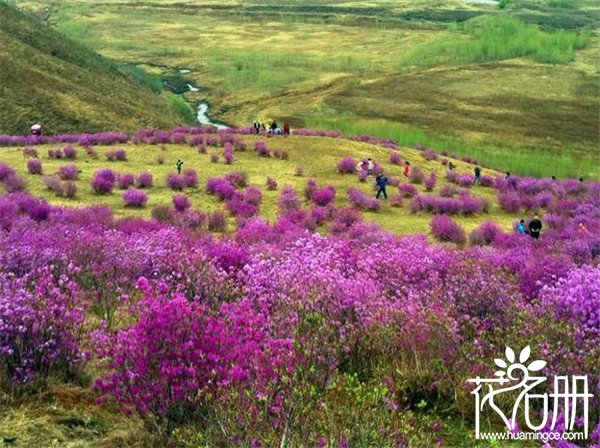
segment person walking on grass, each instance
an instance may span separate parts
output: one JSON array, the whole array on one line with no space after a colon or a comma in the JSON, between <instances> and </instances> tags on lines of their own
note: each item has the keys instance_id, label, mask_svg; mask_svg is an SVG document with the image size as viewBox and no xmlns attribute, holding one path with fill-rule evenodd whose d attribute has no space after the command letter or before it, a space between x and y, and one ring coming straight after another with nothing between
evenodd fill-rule
<instances>
[{"instance_id":1,"label":"person walking on grass","mask_svg":"<svg viewBox=\"0 0 600 448\"><path fill-rule=\"evenodd\" d=\"M285 136L289 136L290 134L290 124L286 122L283 127L283 133Z\"/></svg>"},{"instance_id":2,"label":"person walking on grass","mask_svg":"<svg viewBox=\"0 0 600 448\"><path fill-rule=\"evenodd\" d=\"M176 167L178 174L181 174L182 167L183 165L183 161L180 159L178 159L176 163Z\"/></svg>"},{"instance_id":3,"label":"person walking on grass","mask_svg":"<svg viewBox=\"0 0 600 448\"><path fill-rule=\"evenodd\" d=\"M404 167L403 174L407 177L409 177L410 171L410 163L407 161L406 160Z\"/></svg>"},{"instance_id":4,"label":"person walking on grass","mask_svg":"<svg viewBox=\"0 0 600 448\"><path fill-rule=\"evenodd\" d=\"M534 216L534 219L528 224L529 232L530 236L534 238L535 239L539 239L542 228L542 224L538 216Z\"/></svg>"},{"instance_id":5,"label":"person walking on grass","mask_svg":"<svg viewBox=\"0 0 600 448\"><path fill-rule=\"evenodd\" d=\"M518 223L516 227L516 230L517 234L525 234L527 233L527 229L525 225L525 222L522 218Z\"/></svg>"},{"instance_id":6,"label":"person walking on grass","mask_svg":"<svg viewBox=\"0 0 600 448\"><path fill-rule=\"evenodd\" d=\"M253 124L254 131L257 136L260 132L261 126L258 120L256 120Z\"/></svg>"},{"instance_id":7,"label":"person walking on grass","mask_svg":"<svg viewBox=\"0 0 600 448\"><path fill-rule=\"evenodd\" d=\"M474 180L474 184L480 184L481 168L478 166L477 165L474 169L474 173L475 177Z\"/></svg>"},{"instance_id":8,"label":"person walking on grass","mask_svg":"<svg viewBox=\"0 0 600 448\"><path fill-rule=\"evenodd\" d=\"M376 178L376 183L378 190L376 196L377 200L382 193L384 197L385 199L389 198L387 196L386 187L388 183L388 179L385 175L381 174L379 174Z\"/></svg>"}]
</instances>

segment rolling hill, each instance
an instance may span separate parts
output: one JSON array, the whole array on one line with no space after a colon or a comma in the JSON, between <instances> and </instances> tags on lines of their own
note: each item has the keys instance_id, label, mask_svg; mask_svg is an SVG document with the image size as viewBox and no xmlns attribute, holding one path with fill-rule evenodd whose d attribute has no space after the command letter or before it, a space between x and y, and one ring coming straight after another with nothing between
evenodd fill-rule
<instances>
[{"instance_id":1,"label":"rolling hill","mask_svg":"<svg viewBox=\"0 0 600 448\"><path fill-rule=\"evenodd\" d=\"M148 126L166 127L186 122L186 118L173 104L178 98L161 93L153 92L149 87L136 82L122 73L111 62L54 31L36 19L24 14L6 3L0 1L0 105L0 133L28 133L30 125L38 121L43 124L46 131L52 133L70 132L83 129L97 131L115 128L131 130Z\"/></svg>"}]
</instances>

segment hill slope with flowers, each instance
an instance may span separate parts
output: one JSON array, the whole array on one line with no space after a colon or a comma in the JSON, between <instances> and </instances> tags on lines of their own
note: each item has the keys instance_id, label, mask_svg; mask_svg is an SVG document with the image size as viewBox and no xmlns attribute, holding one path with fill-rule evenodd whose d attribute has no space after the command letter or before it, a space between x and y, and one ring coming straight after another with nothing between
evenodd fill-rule
<instances>
[{"instance_id":1,"label":"hill slope with flowers","mask_svg":"<svg viewBox=\"0 0 600 448\"><path fill-rule=\"evenodd\" d=\"M231 197L227 192L215 194L210 184L226 176L240 191L249 185L261 191L256 213L272 222L278 217L281 192L288 186L295 190L303 206L308 209L313 205L363 208L367 220L379 223L383 228L400 234L428 232L431 213L435 208L444 207L469 231L486 220L492 220L508 231L517 217L533 217L536 211L550 207L549 193L539 196L544 186L531 179L522 198L502 197L511 204L501 207L498 201L502 189L495 188L495 179L500 173L483 167L482 185L473 185L474 161L466 158L459 160L444 152L439 154L422 147L418 149L398 146L393 142L366 136L348 139L335 132L300 130L290 137L253 135L245 129L218 132L213 128L179 128L172 131L142 130L130 138L121 132L96 135L66 135L47 139L39 144L28 138L0 137L0 144L13 144L1 149L1 161L13 168L24 181L26 190L60 205L108 205L117 217L134 216L150 217L159 206L170 206L173 195L186 195L193 208L208 213L223 209L228 212L231 230L238 214L228 209ZM357 173L356 164L369 157L375 162L375 174L381 170L390 180L388 201L382 198L369 208L356 203L363 196L375 196L373 175L366 177ZM125 190L140 186L139 177L142 173L151 178L144 191L148 198L143 207L132 207L123 198ZM104 169L110 170L114 178L110 192L96 191L93 185L94 176ZM191 186L176 184L176 160L183 160L182 173L192 175ZM473 210L455 209L460 198L475 201ZM556 181L560 190L578 188L579 181ZM307 190L330 188L330 193L320 192L321 199L310 198ZM411 164L409 178L403 174L405 161ZM65 181L77 190L71 193L64 191ZM449 173L449 163L457 168Z\"/></svg>"},{"instance_id":2,"label":"hill slope with flowers","mask_svg":"<svg viewBox=\"0 0 600 448\"><path fill-rule=\"evenodd\" d=\"M0 64L3 68L0 72L0 133L26 133L31 125L37 122L42 123L47 132L70 132L82 130L97 131L116 128L132 131L143 126L171 126L187 122L185 117L172 106L166 96L151 91L149 87L133 81L118 70L111 62L63 36L39 21L19 11L5 2L0 2Z\"/></svg>"},{"instance_id":3,"label":"hill slope with flowers","mask_svg":"<svg viewBox=\"0 0 600 448\"><path fill-rule=\"evenodd\" d=\"M589 441L551 448L596 447L600 442L600 350L600 184L587 181L506 177L485 168L479 185L473 185L473 160L458 160L422 147L411 149L367 136L349 139L335 133L303 129L288 137L253 136L248 129L179 128L168 131L142 130L132 136L116 133L32 137L0 136L0 293L0 436L17 446L154 447L206 446L265 447L495 447L497 443L474 440L473 401L467 378L494 377L494 362L508 346L546 361L545 375L588 375L590 388ZM367 173L355 171L358 160L372 156L375 170L401 179L403 161L411 162L412 174L389 189L389 200L376 201ZM540 214L545 227L539 240L513 232L509 224L521 213ZM496 413L488 412L483 420L484 430L506 431ZM423 235L398 236L375 224L398 233L428 233L446 244L433 244ZM181 176L175 172L174 161L184 161Z\"/></svg>"}]
</instances>

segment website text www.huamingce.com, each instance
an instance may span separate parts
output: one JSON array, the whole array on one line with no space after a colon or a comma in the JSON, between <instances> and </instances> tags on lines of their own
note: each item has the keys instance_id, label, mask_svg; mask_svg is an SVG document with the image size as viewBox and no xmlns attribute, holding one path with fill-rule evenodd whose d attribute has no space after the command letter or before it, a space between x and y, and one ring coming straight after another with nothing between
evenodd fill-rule
<instances>
[{"instance_id":1,"label":"website text www.huamingce.com","mask_svg":"<svg viewBox=\"0 0 600 448\"><path fill-rule=\"evenodd\" d=\"M501 432L499 433L483 433L479 434L479 439L483 440L512 441L516 441L520 440L527 441L541 441L545 443L562 440L568 441L585 440L584 432L515 432L517 433L509 432Z\"/></svg>"}]
</instances>

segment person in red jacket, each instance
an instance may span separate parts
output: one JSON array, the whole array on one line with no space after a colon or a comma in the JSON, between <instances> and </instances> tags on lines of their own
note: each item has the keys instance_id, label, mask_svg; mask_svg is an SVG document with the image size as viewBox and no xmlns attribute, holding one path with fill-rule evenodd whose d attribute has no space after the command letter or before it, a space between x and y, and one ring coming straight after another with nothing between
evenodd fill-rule
<instances>
[{"instance_id":1,"label":"person in red jacket","mask_svg":"<svg viewBox=\"0 0 600 448\"><path fill-rule=\"evenodd\" d=\"M406 160L404 167L404 169L403 174L407 177L408 177L410 173L410 163L407 161Z\"/></svg>"},{"instance_id":2,"label":"person in red jacket","mask_svg":"<svg viewBox=\"0 0 600 448\"><path fill-rule=\"evenodd\" d=\"M283 131L284 135L290 135L290 127L289 123L285 123L283 127Z\"/></svg>"}]
</instances>

